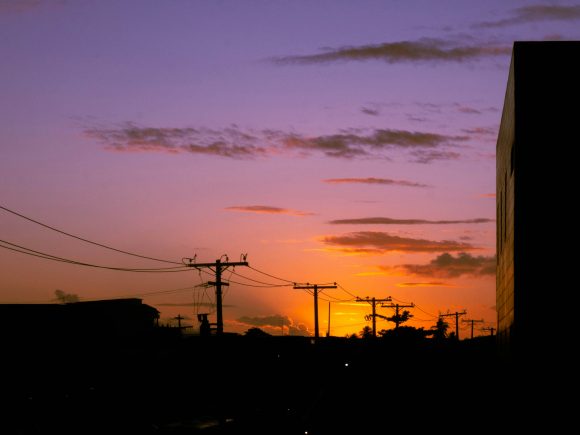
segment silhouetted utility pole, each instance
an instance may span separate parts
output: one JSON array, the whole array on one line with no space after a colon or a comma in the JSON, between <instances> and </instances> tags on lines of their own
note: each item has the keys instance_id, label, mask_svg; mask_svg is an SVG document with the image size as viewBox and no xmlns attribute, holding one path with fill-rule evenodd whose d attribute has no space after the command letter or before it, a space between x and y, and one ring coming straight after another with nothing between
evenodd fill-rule
<instances>
[{"instance_id":1,"label":"silhouetted utility pole","mask_svg":"<svg viewBox=\"0 0 580 435\"><path fill-rule=\"evenodd\" d=\"M327 330L326 337L329 337L330 335L330 317L331 309L330 300L328 303L328 315Z\"/></svg>"},{"instance_id":2,"label":"silhouetted utility pole","mask_svg":"<svg viewBox=\"0 0 580 435\"><path fill-rule=\"evenodd\" d=\"M466 315L466 311L465 310L462 312L449 313L443 314L439 314L439 317L455 316L456 322L456 338L459 342L459 316L462 315Z\"/></svg>"},{"instance_id":3,"label":"silhouetted utility pole","mask_svg":"<svg viewBox=\"0 0 580 435\"><path fill-rule=\"evenodd\" d=\"M494 337L494 331L497 330L493 327L483 327L482 330L486 331L490 331L490 336Z\"/></svg>"},{"instance_id":4,"label":"silhouetted utility pole","mask_svg":"<svg viewBox=\"0 0 580 435\"><path fill-rule=\"evenodd\" d=\"M217 318L216 323L216 333L219 335L223 334L223 324L222 301L222 286L229 286L229 284L222 282L222 272L226 270L228 267L243 266L250 266L245 260L247 256L243 255L242 257L245 261L238 262L229 262L226 255L226 262L221 262L221 258L214 263L194 263L192 258L188 258L189 262L184 264L188 267L192 267L197 269L208 268L214 272L216 280L207 283L216 287L216 314Z\"/></svg>"},{"instance_id":5,"label":"silhouetted utility pole","mask_svg":"<svg viewBox=\"0 0 580 435\"><path fill-rule=\"evenodd\" d=\"M483 319L479 320L467 319L462 319L462 322L471 323L471 339L473 339L474 329L474 323L481 323L485 321Z\"/></svg>"},{"instance_id":6,"label":"silhouetted utility pole","mask_svg":"<svg viewBox=\"0 0 580 435\"><path fill-rule=\"evenodd\" d=\"M389 297L382 299L377 299L374 297L369 299L368 296L364 299L356 297L356 302L367 302L371 305L372 309L372 313L370 316L372 319L372 329L373 337L376 337L376 317L380 317L384 318L383 316L377 315L376 310L376 304L378 303L391 302L393 298ZM369 316L365 316L367 321Z\"/></svg>"},{"instance_id":7,"label":"silhouetted utility pole","mask_svg":"<svg viewBox=\"0 0 580 435\"><path fill-rule=\"evenodd\" d=\"M311 285L308 283L304 286L298 286L296 285L292 288L297 289L313 290L314 302L314 314L315 338L318 339L319 337L318 313L318 291L324 289L333 289L337 288L336 282L334 285L321 285L315 284Z\"/></svg>"},{"instance_id":8,"label":"silhouetted utility pole","mask_svg":"<svg viewBox=\"0 0 580 435\"><path fill-rule=\"evenodd\" d=\"M381 307L390 308L395 308L395 317L394 315L395 323L395 328L396 330L399 326L400 321L399 312L400 308L405 308L409 307L413 309L414 305L413 303L409 304L394 304L392 303L389 305L382 304Z\"/></svg>"},{"instance_id":9,"label":"silhouetted utility pole","mask_svg":"<svg viewBox=\"0 0 580 435\"><path fill-rule=\"evenodd\" d=\"M178 321L178 328L181 329L182 329L181 323L182 322L180 321L184 319L184 317L182 317L179 313L174 319Z\"/></svg>"}]
</instances>

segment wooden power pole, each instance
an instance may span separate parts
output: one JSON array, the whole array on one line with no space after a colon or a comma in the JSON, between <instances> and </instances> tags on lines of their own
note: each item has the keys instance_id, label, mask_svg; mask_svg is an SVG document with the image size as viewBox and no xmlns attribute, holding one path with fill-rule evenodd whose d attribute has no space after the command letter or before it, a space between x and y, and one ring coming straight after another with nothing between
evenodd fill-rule
<instances>
[{"instance_id":1,"label":"wooden power pole","mask_svg":"<svg viewBox=\"0 0 580 435\"><path fill-rule=\"evenodd\" d=\"M393 298L389 297L382 299L376 299L375 297L371 298L366 297L365 299L360 298L356 297L356 302L367 302L371 305L372 309L372 313L370 316L372 319L372 329L373 337L376 337L376 317L383 317L376 314L376 307L377 303L391 302Z\"/></svg>"},{"instance_id":2,"label":"wooden power pole","mask_svg":"<svg viewBox=\"0 0 580 435\"><path fill-rule=\"evenodd\" d=\"M399 310L402 308L414 308L414 303L406 304L394 304L392 303L389 305L382 304L381 307L391 308L395 308L395 317L394 315L395 323L395 329L399 328L399 323L401 323Z\"/></svg>"},{"instance_id":3,"label":"wooden power pole","mask_svg":"<svg viewBox=\"0 0 580 435\"><path fill-rule=\"evenodd\" d=\"M494 331L497 329L493 327L483 327L482 330L486 331L490 331L490 336L493 337L494 335Z\"/></svg>"},{"instance_id":4,"label":"wooden power pole","mask_svg":"<svg viewBox=\"0 0 580 435\"><path fill-rule=\"evenodd\" d=\"M296 289L313 290L314 302L314 316L315 338L317 339L319 338L319 334L318 311L318 291L324 289L333 289L337 288L336 282L334 285L325 285L311 284L307 283L306 285L302 286L295 285L293 288Z\"/></svg>"},{"instance_id":5,"label":"wooden power pole","mask_svg":"<svg viewBox=\"0 0 580 435\"><path fill-rule=\"evenodd\" d=\"M483 323L484 321L483 319L479 320L467 319L462 319L462 322L470 323L471 325L471 334L470 338L473 339L474 331L474 323Z\"/></svg>"},{"instance_id":6,"label":"wooden power pole","mask_svg":"<svg viewBox=\"0 0 580 435\"><path fill-rule=\"evenodd\" d=\"M439 314L439 317L442 317L455 316L456 324L456 338L459 342L459 316L464 315L466 315L466 311L465 310L461 312L449 313L443 314Z\"/></svg>"},{"instance_id":7,"label":"wooden power pole","mask_svg":"<svg viewBox=\"0 0 580 435\"><path fill-rule=\"evenodd\" d=\"M214 263L197 263L193 262L193 259L188 259L190 263L184 263L188 267L192 267L197 269L206 268L212 270L215 274L215 280L207 283L216 287L216 314L217 318L216 323L216 334L221 335L223 334L223 323L222 300L222 286L229 286L229 283L222 282L222 272L226 270L228 267L243 266L249 266L248 261L234 262L229 262L226 255L226 261L222 263L221 258ZM245 260L247 256L241 256Z\"/></svg>"}]
</instances>

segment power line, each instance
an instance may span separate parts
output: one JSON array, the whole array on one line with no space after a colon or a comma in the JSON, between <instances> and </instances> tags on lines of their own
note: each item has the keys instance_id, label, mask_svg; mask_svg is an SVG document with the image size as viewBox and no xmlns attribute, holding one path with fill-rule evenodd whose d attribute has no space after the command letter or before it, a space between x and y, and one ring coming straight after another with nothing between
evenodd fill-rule
<instances>
[{"instance_id":1,"label":"power line","mask_svg":"<svg viewBox=\"0 0 580 435\"><path fill-rule=\"evenodd\" d=\"M59 233L73 238L87 243L117 252L136 257L150 260L172 264L182 264L177 262L168 260L160 259L156 258L133 253L115 248L83 238L58 229L38 221L14 211L0 205L0 209L46 228Z\"/></svg>"},{"instance_id":2,"label":"power line","mask_svg":"<svg viewBox=\"0 0 580 435\"><path fill-rule=\"evenodd\" d=\"M290 286L294 284L275 284L261 281L250 278L245 276L238 273L233 270L230 271L230 277L232 273L233 274L247 280L268 286L275 287L276 287ZM233 282L235 281L230 281Z\"/></svg>"},{"instance_id":3,"label":"power line","mask_svg":"<svg viewBox=\"0 0 580 435\"><path fill-rule=\"evenodd\" d=\"M299 282L295 281L289 280L282 278L278 277L268 273L262 271L250 266L248 266L248 268L253 270L266 276L268 276L272 278L277 279L281 281L284 281L290 284L295 284Z\"/></svg>"},{"instance_id":4,"label":"power line","mask_svg":"<svg viewBox=\"0 0 580 435\"><path fill-rule=\"evenodd\" d=\"M451 316L455 316L456 330L455 332L456 336L456 340L459 341L459 316L463 315L467 315L466 310L461 311L463 312L457 312L451 313L440 314L440 318Z\"/></svg>"},{"instance_id":5,"label":"power line","mask_svg":"<svg viewBox=\"0 0 580 435\"><path fill-rule=\"evenodd\" d=\"M324 295L333 299L334 301L339 302L350 302L355 300L357 300L353 298L351 299L344 299L338 298L323 291L320 291L320 294L324 294Z\"/></svg>"},{"instance_id":6,"label":"power line","mask_svg":"<svg viewBox=\"0 0 580 435\"><path fill-rule=\"evenodd\" d=\"M313 290L314 302L314 319L315 335L315 339L319 339L318 309L318 294L319 290L329 289L333 288L337 288L337 284L330 285L310 284L308 283L304 286L293 285L293 288L296 289Z\"/></svg>"},{"instance_id":7,"label":"power line","mask_svg":"<svg viewBox=\"0 0 580 435\"><path fill-rule=\"evenodd\" d=\"M127 268L108 266L99 265L72 260L24 247L4 240L0 240L0 247L6 249L32 256L49 260L54 261L83 266L111 270L131 272L159 273L160 272L164 273L169 272L183 272L189 270L184 267L158 268Z\"/></svg>"},{"instance_id":8,"label":"power line","mask_svg":"<svg viewBox=\"0 0 580 435\"><path fill-rule=\"evenodd\" d=\"M190 286L186 287L166 290L161 290L143 293L130 294L126 295L118 296L107 298L101 298L97 299L91 298L80 298L86 301L95 300L121 299L135 297L143 297L159 295L166 294L176 293L188 290L195 290L195 287Z\"/></svg>"},{"instance_id":9,"label":"power line","mask_svg":"<svg viewBox=\"0 0 580 435\"><path fill-rule=\"evenodd\" d=\"M334 301L320 296L319 296L318 295L318 299L322 300L323 301L331 303L336 301ZM313 296L313 293L310 293L311 296Z\"/></svg>"},{"instance_id":10,"label":"power line","mask_svg":"<svg viewBox=\"0 0 580 435\"><path fill-rule=\"evenodd\" d=\"M418 309L424 313L434 318L434 319L439 317L438 316L428 312L422 309L422 308L415 304L414 307ZM406 301L393 297L394 300L405 304L410 304L411 302Z\"/></svg>"},{"instance_id":11,"label":"power line","mask_svg":"<svg viewBox=\"0 0 580 435\"><path fill-rule=\"evenodd\" d=\"M419 309L422 312L434 318L435 319L439 317L439 316L434 315L424 310L417 305L415 303L415 308Z\"/></svg>"},{"instance_id":12,"label":"power line","mask_svg":"<svg viewBox=\"0 0 580 435\"><path fill-rule=\"evenodd\" d=\"M287 287L291 286L290 284L272 285L259 285L244 283L231 280L228 280L227 282L245 286L259 288L270 288Z\"/></svg>"},{"instance_id":13,"label":"power line","mask_svg":"<svg viewBox=\"0 0 580 435\"><path fill-rule=\"evenodd\" d=\"M389 297L381 299L378 299L374 297L370 299L368 297L365 299L357 298L356 301L359 302L366 302L370 304L372 308L372 314L369 316L364 316L366 320L369 317L372 321L372 329L373 337L377 338L376 337L376 318L381 316L376 313L376 305L379 304L383 305L384 302L391 302L393 298Z\"/></svg>"},{"instance_id":14,"label":"power line","mask_svg":"<svg viewBox=\"0 0 580 435\"><path fill-rule=\"evenodd\" d=\"M412 302L402 300L394 297L391 298L398 302L400 302L405 304L409 304Z\"/></svg>"},{"instance_id":15,"label":"power line","mask_svg":"<svg viewBox=\"0 0 580 435\"><path fill-rule=\"evenodd\" d=\"M337 284L339 288L345 292L353 298L355 299L359 297L355 295L343 287L342 285L338 284Z\"/></svg>"},{"instance_id":16,"label":"power line","mask_svg":"<svg viewBox=\"0 0 580 435\"><path fill-rule=\"evenodd\" d=\"M222 286L229 286L229 283L222 281L222 273L230 267L243 266L249 266L246 260L247 254L240 257L245 261L236 262L229 262L228 256L224 254L213 263L195 263L193 258L186 259L190 262L186 265L185 258L181 260L185 266L189 268L195 268L199 270L201 268L208 268L215 272L215 281L208 283L215 286L216 292L216 331L217 335L223 335ZM225 262L220 261L225 256Z\"/></svg>"}]
</instances>

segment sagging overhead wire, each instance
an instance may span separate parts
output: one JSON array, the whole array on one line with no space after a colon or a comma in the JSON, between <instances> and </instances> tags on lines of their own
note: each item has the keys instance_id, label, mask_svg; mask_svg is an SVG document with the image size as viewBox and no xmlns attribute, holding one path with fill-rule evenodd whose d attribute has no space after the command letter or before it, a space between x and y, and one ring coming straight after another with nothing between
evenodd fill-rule
<instances>
[{"instance_id":1,"label":"sagging overhead wire","mask_svg":"<svg viewBox=\"0 0 580 435\"><path fill-rule=\"evenodd\" d=\"M244 283L236 281L230 280L227 282L244 286L260 288L273 288L282 287L286 287L289 286L285 284L283 285L259 285Z\"/></svg>"},{"instance_id":2,"label":"sagging overhead wire","mask_svg":"<svg viewBox=\"0 0 580 435\"><path fill-rule=\"evenodd\" d=\"M335 300L331 302L350 302L356 300L355 298L348 299L344 299L338 298L328 293L321 291L320 290L319 294L322 294Z\"/></svg>"},{"instance_id":3,"label":"sagging overhead wire","mask_svg":"<svg viewBox=\"0 0 580 435\"><path fill-rule=\"evenodd\" d=\"M136 257L171 264L182 264L174 261L156 258L133 253L115 248L80 237L56 228L38 221L12 210L0 205L0 209L24 219L46 228L56 232L81 241L97 246L117 252Z\"/></svg>"},{"instance_id":4,"label":"sagging overhead wire","mask_svg":"<svg viewBox=\"0 0 580 435\"><path fill-rule=\"evenodd\" d=\"M131 268L107 266L92 264L64 258L27 248L4 240L0 240L0 247L9 250L36 257L48 260L83 266L110 270L132 272L160 273L175 272L182 272L189 271L189 269L185 267L150 268Z\"/></svg>"},{"instance_id":5,"label":"sagging overhead wire","mask_svg":"<svg viewBox=\"0 0 580 435\"><path fill-rule=\"evenodd\" d=\"M337 282L337 286L346 293L353 298L357 298L359 297L355 295L346 289L341 285L338 283Z\"/></svg>"},{"instance_id":6,"label":"sagging overhead wire","mask_svg":"<svg viewBox=\"0 0 580 435\"><path fill-rule=\"evenodd\" d=\"M238 273L233 270L230 271L230 277L231 275L232 274L238 276L241 278L260 284L272 287L285 287L292 286L292 284L277 284L265 282L253 279Z\"/></svg>"},{"instance_id":7,"label":"sagging overhead wire","mask_svg":"<svg viewBox=\"0 0 580 435\"><path fill-rule=\"evenodd\" d=\"M415 306L412 308L416 308L418 309L425 314L429 315L429 316L434 318L438 318L440 316L437 316L424 310L417 305L416 304L412 304ZM394 297L392 297L392 299L398 302L405 304L410 304L411 302L401 300Z\"/></svg>"},{"instance_id":8,"label":"sagging overhead wire","mask_svg":"<svg viewBox=\"0 0 580 435\"><path fill-rule=\"evenodd\" d=\"M116 296L108 298L97 298L99 299L91 298L81 298L86 301L95 300L109 300L122 299L136 297L146 297L160 295L164 295L183 292L186 291L193 291L195 287L191 286L186 287L178 288L175 289L161 290L142 293L130 294L120 296Z\"/></svg>"},{"instance_id":9,"label":"sagging overhead wire","mask_svg":"<svg viewBox=\"0 0 580 435\"><path fill-rule=\"evenodd\" d=\"M247 267L257 272L275 279L286 282L290 284L303 284L300 282L289 280L275 276L271 274L267 273L255 268L248 265Z\"/></svg>"}]
</instances>

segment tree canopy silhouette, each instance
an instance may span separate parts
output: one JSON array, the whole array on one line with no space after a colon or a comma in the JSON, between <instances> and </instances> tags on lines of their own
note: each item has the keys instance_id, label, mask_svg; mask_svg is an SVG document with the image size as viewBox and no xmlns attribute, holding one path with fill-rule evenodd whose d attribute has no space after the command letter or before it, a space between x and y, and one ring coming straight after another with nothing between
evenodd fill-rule
<instances>
[{"instance_id":1,"label":"tree canopy silhouette","mask_svg":"<svg viewBox=\"0 0 580 435\"><path fill-rule=\"evenodd\" d=\"M448 323L444 321L442 317L440 317L437 321L437 323L431 328L431 332L435 340L442 340L446 338L447 338L447 331L449 327Z\"/></svg>"},{"instance_id":2,"label":"tree canopy silhouette","mask_svg":"<svg viewBox=\"0 0 580 435\"><path fill-rule=\"evenodd\" d=\"M400 313L396 313L392 316L386 318L386 320L395 323L395 328L399 328L400 324L401 324L407 321L414 316L408 310L404 310Z\"/></svg>"},{"instance_id":3,"label":"tree canopy silhouette","mask_svg":"<svg viewBox=\"0 0 580 435\"><path fill-rule=\"evenodd\" d=\"M359 336L366 339L374 337L373 336L373 331L371 327L367 325L363 327L363 329L359 332Z\"/></svg>"}]
</instances>

